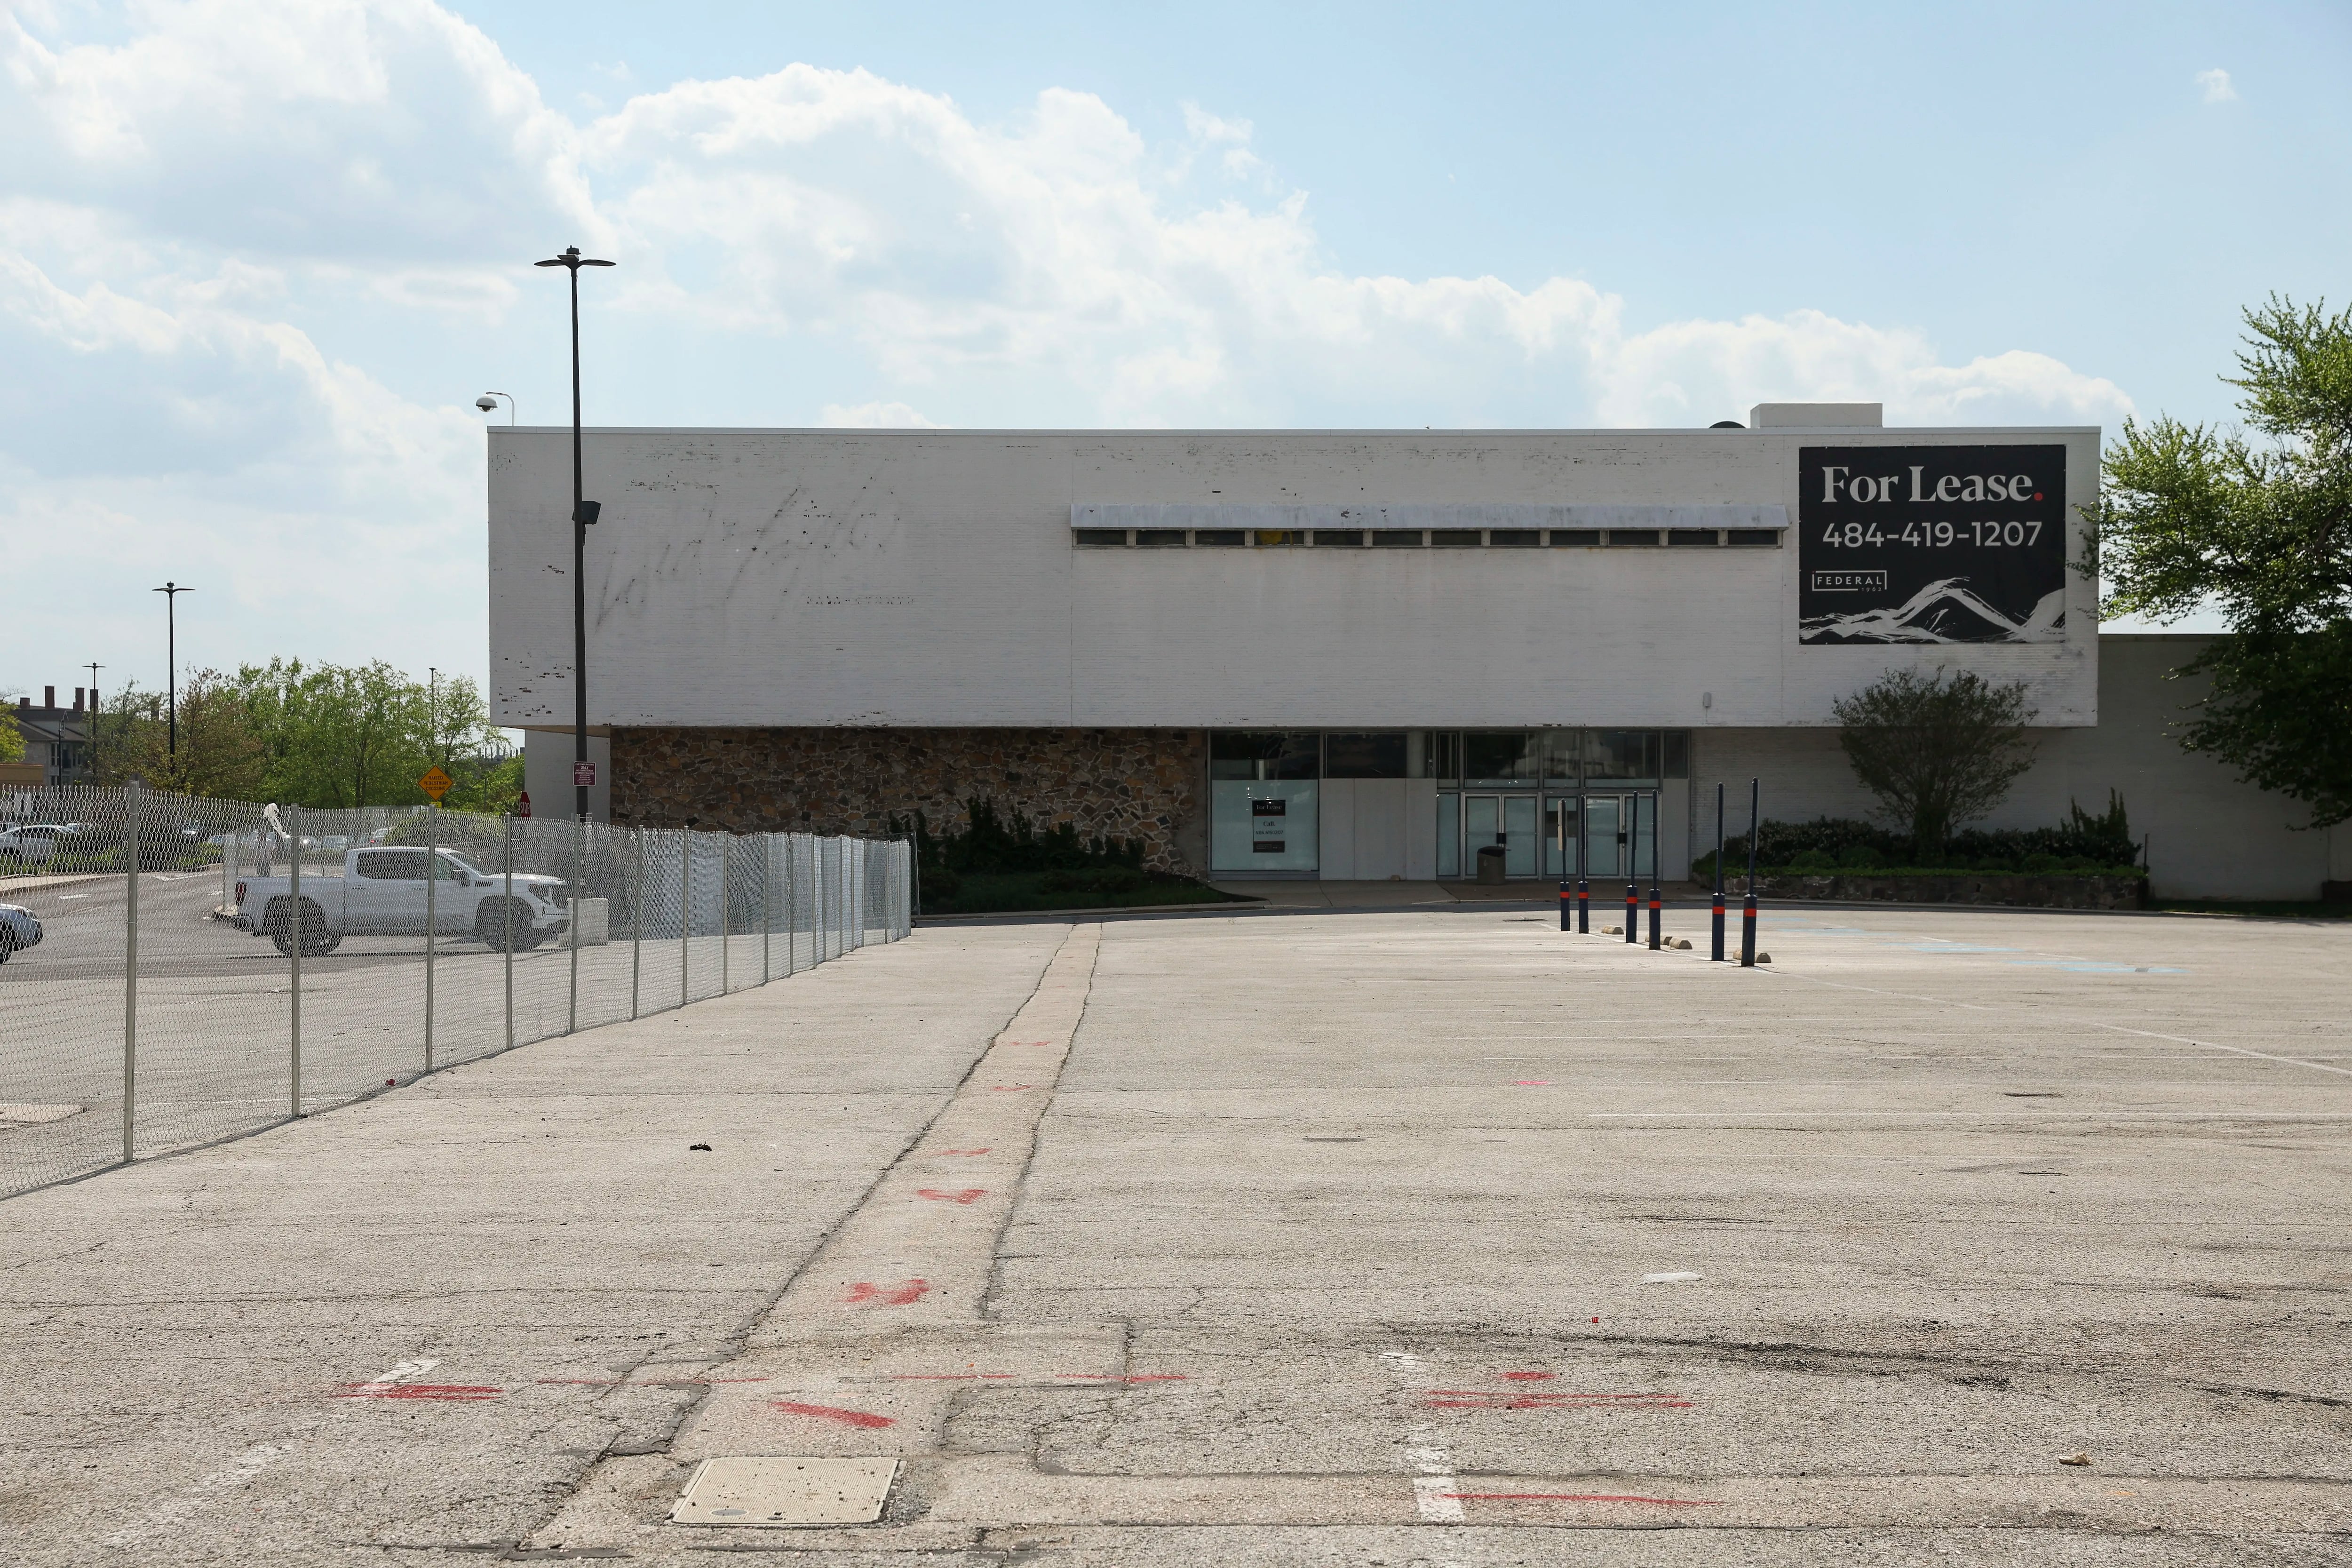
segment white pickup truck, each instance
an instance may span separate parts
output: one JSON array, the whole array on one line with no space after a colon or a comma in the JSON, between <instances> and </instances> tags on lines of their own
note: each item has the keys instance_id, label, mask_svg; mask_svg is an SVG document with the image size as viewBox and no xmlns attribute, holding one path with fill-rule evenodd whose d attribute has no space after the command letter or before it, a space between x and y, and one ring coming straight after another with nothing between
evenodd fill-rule
<instances>
[{"instance_id":1,"label":"white pickup truck","mask_svg":"<svg viewBox=\"0 0 2352 1568\"><path fill-rule=\"evenodd\" d=\"M424 935L427 929L427 875L432 875L432 926L436 935L477 938L494 950L527 951L569 929L569 894L562 879L541 874L487 873L446 849L387 846L354 848L346 853L340 875L329 868L305 871L300 880L304 955L331 952L347 934ZM269 935L280 952L291 952L294 925L290 878L252 875L236 882L235 927L255 936Z\"/></svg>"}]
</instances>

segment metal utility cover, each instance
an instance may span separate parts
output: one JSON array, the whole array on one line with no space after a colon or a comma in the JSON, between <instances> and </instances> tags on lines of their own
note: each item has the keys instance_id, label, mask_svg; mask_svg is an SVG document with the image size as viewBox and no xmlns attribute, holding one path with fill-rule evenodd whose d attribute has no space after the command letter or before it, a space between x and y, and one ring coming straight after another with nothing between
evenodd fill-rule
<instances>
[{"instance_id":1,"label":"metal utility cover","mask_svg":"<svg viewBox=\"0 0 2352 1568\"><path fill-rule=\"evenodd\" d=\"M671 1522L694 1525L787 1527L872 1523L878 1521L900 1461L895 1458L825 1458L782 1457L722 1457L703 1461L669 1515Z\"/></svg>"}]
</instances>

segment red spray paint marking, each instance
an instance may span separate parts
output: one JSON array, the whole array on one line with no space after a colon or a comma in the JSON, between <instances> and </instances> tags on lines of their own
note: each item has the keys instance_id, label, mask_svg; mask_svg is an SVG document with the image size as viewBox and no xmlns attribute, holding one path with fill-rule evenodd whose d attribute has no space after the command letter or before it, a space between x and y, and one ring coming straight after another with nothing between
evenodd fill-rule
<instances>
[{"instance_id":1,"label":"red spray paint marking","mask_svg":"<svg viewBox=\"0 0 2352 1568\"><path fill-rule=\"evenodd\" d=\"M535 1383L541 1384L594 1386L642 1386L663 1387L695 1386L725 1384L742 1384L772 1381L764 1377L742 1378L701 1378L635 1381L613 1379L545 1378L534 1379Z\"/></svg>"},{"instance_id":2,"label":"red spray paint marking","mask_svg":"<svg viewBox=\"0 0 2352 1568\"><path fill-rule=\"evenodd\" d=\"M1514 1080L1515 1086L1525 1087L1549 1086L1553 1080Z\"/></svg>"},{"instance_id":3,"label":"red spray paint marking","mask_svg":"<svg viewBox=\"0 0 2352 1568\"><path fill-rule=\"evenodd\" d=\"M893 1374L893 1381L964 1381L986 1379L1013 1379L1016 1374L1002 1373L964 1373L961 1374Z\"/></svg>"},{"instance_id":4,"label":"red spray paint marking","mask_svg":"<svg viewBox=\"0 0 2352 1568\"><path fill-rule=\"evenodd\" d=\"M991 1086L991 1092L1015 1092L1032 1089L1036 1086L1025 1084Z\"/></svg>"},{"instance_id":5,"label":"red spray paint marking","mask_svg":"<svg viewBox=\"0 0 2352 1568\"><path fill-rule=\"evenodd\" d=\"M1054 1373L1055 1377L1075 1380L1114 1381L1128 1383L1148 1383L1164 1381L1188 1381L1187 1374L1117 1374L1097 1373Z\"/></svg>"},{"instance_id":6,"label":"red spray paint marking","mask_svg":"<svg viewBox=\"0 0 2352 1568\"><path fill-rule=\"evenodd\" d=\"M886 1305L896 1306L911 1304L921 1298L929 1289L928 1281L918 1277L886 1289L872 1282L861 1281L854 1283L843 1300L847 1304L876 1302Z\"/></svg>"},{"instance_id":7,"label":"red spray paint marking","mask_svg":"<svg viewBox=\"0 0 2352 1568\"><path fill-rule=\"evenodd\" d=\"M1499 1374L1503 1379L1516 1382L1551 1380L1558 1374L1545 1372L1527 1371L1508 1372Z\"/></svg>"},{"instance_id":8,"label":"red spray paint marking","mask_svg":"<svg viewBox=\"0 0 2352 1568\"><path fill-rule=\"evenodd\" d=\"M770 1401L772 1408L786 1413L839 1421L848 1425L867 1428L881 1428L895 1425L895 1419L862 1411L783 1400Z\"/></svg>"},{"instance_id":9,"label":"red spray paint marking","mask_svg":"<svg viewBox=\"0 0 2352 1568\"><path fill-rule=\"evenodd\" d=\"M478 1385L390 1384L379 1383L341 1384L332 1396L340 1398L364 1398L460 1402L472 1402L492 1400L501 1396L503 1391L496 1387Z\"/></svg>"},{"instance_id":10,"label":"red spray paint marking","mask_svg":"<svg viewBox=\"0 0 2352 1568\"><path fill-rule=\"evenodd\" d=\"M965 1189L954 1192L926 1188L919 1189L917 1195L920 1198L936 1201L948 1201L968 1205L985 1194L986 1189Z\"/></svg>"},{"instance_id":11,"label":"red spray paint marking","mask_svg":"<svg viewBox=\"0 0 2352 1568\"><path fill-rule=\"evenodd\" d=\"M1561 1500L1580 1502L1605 1502L1635 1503L1674 1507L1700 1506L1720 1506L1713 1500L1675 1500L1631 1495L1528 1493L1524 1494L1454 1492L1434 1494L1441 1497L1462 1500Z\"/></svg>"},{"instance_id":12,"label":"red spray paint marking","mask_svg":"<svg viewBox=\"0 0 2352 1568\"><path fill-rule=\"evenodd\" d=\"M991 1148L984 1147L974 1149L950 1149L939 1151L942 1155L971 1156L983 1155L991 1152Z\"/></svg>"}]
</instances>

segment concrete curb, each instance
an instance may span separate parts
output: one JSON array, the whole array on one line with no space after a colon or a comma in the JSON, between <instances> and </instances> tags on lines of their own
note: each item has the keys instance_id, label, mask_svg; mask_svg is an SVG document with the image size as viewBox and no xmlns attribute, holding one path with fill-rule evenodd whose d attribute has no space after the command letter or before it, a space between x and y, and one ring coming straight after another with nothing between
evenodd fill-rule
<instances>
[{"instance_id":1,"label":"concrete curb","mask_svg":"<svg viewBox=\"0 0 2352 1568\"><path fill-rule=\"evenodd\" d=\"M119 878L121 873L92 872L47 876L35 875L0 878L0 895L15 892L37 890L45 888Z\"/></svg>"}]
</instances>

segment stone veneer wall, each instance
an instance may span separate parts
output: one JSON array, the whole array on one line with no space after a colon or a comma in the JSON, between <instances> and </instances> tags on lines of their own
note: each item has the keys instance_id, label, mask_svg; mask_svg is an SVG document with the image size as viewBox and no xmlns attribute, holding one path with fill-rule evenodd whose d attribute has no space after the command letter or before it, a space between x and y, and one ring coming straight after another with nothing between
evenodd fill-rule
<instances>
[{"instance_id":1,"label":"stone veneer wall","mask_svg":"<svg viewBox=\"0 0 2352 1568\"><path fill-rule=\"evenodd\" d=\"M612 814L615 824L674 828L693 816L698 827L881 836L892 814L908 819L919 808L935 832L964 826L966 799L985 796L1006 816L1019 810L1041 830L1069 821L1082 837L1142 838L1150 868L1193 876L1205 865L1205 733L1200 731L1102 729L615 728L612 732Z\"/></svg>"}]
</instances>

